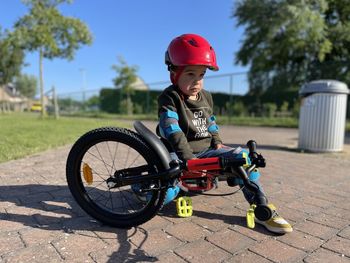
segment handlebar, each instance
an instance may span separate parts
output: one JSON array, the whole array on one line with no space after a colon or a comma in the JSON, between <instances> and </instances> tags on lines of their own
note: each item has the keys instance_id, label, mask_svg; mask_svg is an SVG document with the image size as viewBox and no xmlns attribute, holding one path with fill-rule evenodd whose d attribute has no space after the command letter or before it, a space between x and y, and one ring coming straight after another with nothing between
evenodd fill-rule
<instances>
[{"instance_id":1,"label":"handlebar","mask_svg":"<svg viewBox=\"0 0 350 263\"><path fill-rule=\"evenodd\" d=\"M250 164L246 158L224 157L214 157L198 159L192 159L182 163L180 160L174 160L169 163L170 168L160 172L149 173L147 176L142 175L142 171L148 171L148 165L132 168L128 168L121 170L117 170L114 174L114 176L108 179L108 184L112 187L116 187L155 180L168 180L181 177L182 171L185 169L190 171L217 170L221 171L229 168L236 172L243 181L244 186L249 190L255 193L261 193L256 196L255 204L264 204L266 201L263 194L255 183L249 180L249 172L256 167L265 167L265 160L261 155L256 153L256 142L250 140L247 144L252 155L250 158L251 163ZM250 166L247 168L246 165Z\"/></svg>"},{"instance_id":2,"label":"handlebar","mask_svg":"<svg viewBox=\"0 0 350 263\"><path fill-rule=\"evenodd\" d=\"M247 142L247 146L249 150L249 156L251 160L251 163L256 165L258 167L264 167L266 166L266 162L262 155L256 152L257 144L254 140L250 140Z\"/></svg>"},{"instance_id":3,"label":"handlebar","mask_svg":"<svg viewBox=\"0 0 350 263\"><path fill-rule=\"evenodd\" d=\"M218 157L208 157L210 158L195 159L191 159L184 163L185 169L190 170L219 170L224 169L229 167L236 168L248 164L246 158L240 158ZM249 149L249 157L251 161L251 165L257 167L266 167L266 162L262 155L256 152L257 144L254 140L250 140L247 142L247 146Z\"/></svg>"}]
</instances>

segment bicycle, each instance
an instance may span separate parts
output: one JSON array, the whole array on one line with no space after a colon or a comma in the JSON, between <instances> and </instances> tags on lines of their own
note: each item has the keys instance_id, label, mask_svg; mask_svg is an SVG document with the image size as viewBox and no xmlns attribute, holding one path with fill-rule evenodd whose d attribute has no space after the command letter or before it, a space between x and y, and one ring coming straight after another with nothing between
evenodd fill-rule
<instances>
[{"instance_id":1,"label":"bicycle","mask_svg":"<svg viewBox=\"0 0 350 263\"><path fill-rule=\"evenodd\" d=\"M218 178L227 172L242 180L244 186L254 193L259 193L259 189L255 183L249 179L250 174L257 171L257 167L265 167L265 159L256 152L256 143L252 140L247 143L250 152L242 152L242 155L234 158L215 157L189 160L185 162L171 158L171 153L162 140L140 122L136 121L134 125L136 132L129 129L116 127L104 127L92 130L81 136L72 147L67 158L66 175L68 186L75 200L85 212L102 223L119 228L128 228L142 224L154 217L163 206L176 198L180 191L202 193L209 191L217 186ZM254 207L254 214L260 220L264 221L271 218L272 213L264 198L258 198L255 194Z\"/></svg>"}]
</instances>

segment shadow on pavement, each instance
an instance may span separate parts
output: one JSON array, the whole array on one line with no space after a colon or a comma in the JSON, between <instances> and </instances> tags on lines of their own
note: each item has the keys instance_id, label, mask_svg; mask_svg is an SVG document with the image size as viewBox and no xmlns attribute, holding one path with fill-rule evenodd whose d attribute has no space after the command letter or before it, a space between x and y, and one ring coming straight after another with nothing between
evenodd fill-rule
<instances>
[{"instance_id":1,"label":"shadow on pavement","mask_svg":"<svg viewBox=\"0 0 350 263\"><path fill-rule=\"evenodd\" d=\"M0 202L7 204L0 211L0 219L20 223L26 226L43 230L54 231L62 231L68 233L74 233L77 231L95 231L115 234L115 240L117 244L118 250L109 255L98 255L104 257L108 257L108 262L155 262L159 259L147 255L145 251L141 249L147 238L147 231L139 227L131 229L125 229L111 228L103 225L90 218L74 201L67 186L56 186L31 184L29 185L7 186L0 186ZM145 235L144 240L139 244L131 244L129 240L131 236L140 230Z\"/></svg>"},{"instance_id":2,"label":"shadow on pavement","mask_svg":"<svg viewBox=\"0 0 350 263\"><path fill-rule=\"evenodd\" d=\"M198 210L195 209L195 205L194 203L194 207L193 216L191 217L203 218L207 220L215 220L215 222L220 222L220 221L226 224L234 226L240 226L246 228L247 228L246 222L246 218L242 216L238 216L233 214L231 215L217 213ZM170 204L166 206L157 214L164 217L165 218L178 218L175 205ZM275 234L270 232L266 230L263 226L256 224L256 225L253 231L254 231L270 236L278 236L278 234ZM191 194L187 195L190 196L194 196Z\"/></svg>"},{"instance_id":3,"label":"shadow on pavement","mask_svg":"<svg viewBox=\"0 0 350 263\"><path fill-rule=\"evenodd\" d=\"M0 219L20 223L26 226L43 230L52 231L62 231L66 233L72 233L84 235L78 231L94 231L102 233L113 233L116 237L108 238L107 243L112 243L114 239L118 248L110 255L103 255L99 254L96 256L108 257L108 262L156 262L159 258L150 256L142 249L143 244L147 241L148 232L141 227L129 229L121 229L108 227L103 225L89 217L75 202L67 186L63 186L28 184L30 185L6 186L0 186L0 201L5 204L0 211ZM194 215L199 218L204 218L210 220L219 220L226 224L246 227L245 218L241 216L230 215L226 215L197 210ZM167 205L158 213L165 218L177 217L175 207L171 205ZM143 240L137 244L130 243L130 238L138 232L139 230L144 236ZM274 235L260 226L256 226L254 230L267 235ZM105 241L104 237L100 237ZM98 238L94 236L91 238Z\"/></svg>"}]
</instances>

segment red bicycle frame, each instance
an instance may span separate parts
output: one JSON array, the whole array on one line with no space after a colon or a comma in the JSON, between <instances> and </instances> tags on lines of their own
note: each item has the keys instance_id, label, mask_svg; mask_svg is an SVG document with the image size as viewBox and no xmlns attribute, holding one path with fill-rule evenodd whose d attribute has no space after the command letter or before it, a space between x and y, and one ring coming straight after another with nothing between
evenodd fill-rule
<instances>
[{"instance_id":1,"label":"red bicycle frame","mask_svg":"<svg viewBox=\"0 0 350 263\"><path fill-rule=\"evenodd\" d=\"M222 169L220 159L219 157L209 157L211 158L196 159L192 159L187 161L187 165L186 166L187 170L184 170L180 178L181 183L182 181L182 186L191 191L207 191L211 190L214 186L214 181L220 170ZM202 183L196 183L190 183L192 178ZM214 171L210 173L206 171Z\"/></svg>"}]
</instances>

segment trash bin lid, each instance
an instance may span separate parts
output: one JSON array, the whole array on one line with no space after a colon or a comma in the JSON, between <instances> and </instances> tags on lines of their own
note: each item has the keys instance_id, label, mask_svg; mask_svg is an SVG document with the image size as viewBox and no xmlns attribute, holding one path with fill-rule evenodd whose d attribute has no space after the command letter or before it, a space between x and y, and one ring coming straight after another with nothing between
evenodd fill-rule
<instances>
[{"instance_id":1,"label":"trash bin lid","mask_svg":"<svg viewBox=\"0 0 350 263\"><path fill-rule=\"evenodd\" d=\"M346 84L342 82L335 80L317 80L304 84L299 91L299 96L304 96L316 93L330 93L345 94L349 94L349 90Z\"/></svg>"}]
</instances>

